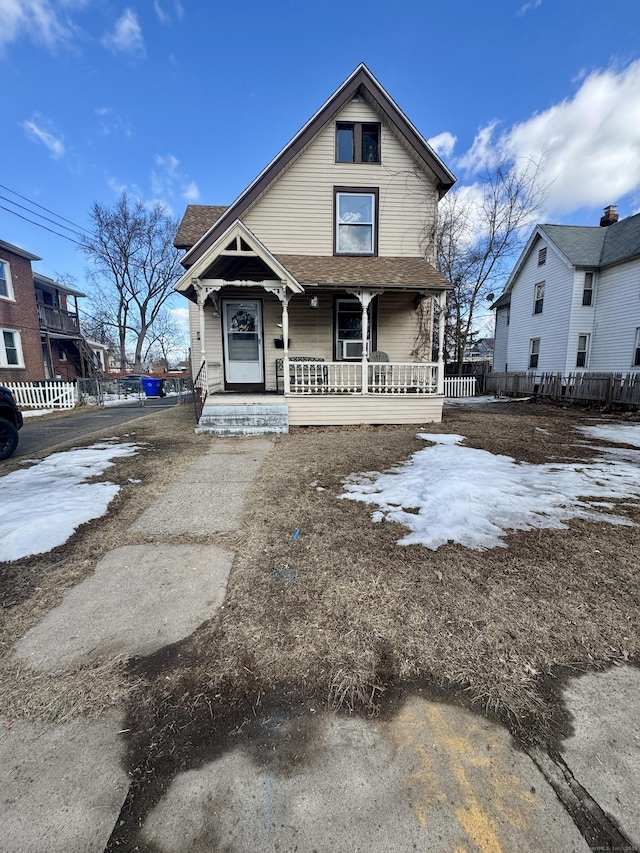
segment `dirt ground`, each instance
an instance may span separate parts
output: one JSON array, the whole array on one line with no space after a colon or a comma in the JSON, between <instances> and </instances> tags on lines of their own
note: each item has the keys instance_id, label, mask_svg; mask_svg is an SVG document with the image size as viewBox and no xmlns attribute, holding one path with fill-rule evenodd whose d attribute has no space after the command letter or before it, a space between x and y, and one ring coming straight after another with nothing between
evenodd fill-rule
<instances>
[{"instance_id":1,"label":"dirt ground","mask_svg":"<svg viewBox=\"0 0 640 853\"><path fill-rule=\"evenodd\" d=\"M397 546L404 529L392 523L373 524L366 504L338 500L344 478L355 472L387 469L425 446L412 427L307 428L278 438L248 498L239 532L206 539L236 552L224 609L185 641L141 660L103 662L89 668L35 678L15 671L8 651L15 640L61 599L64 589L84 579L107 549L145 540L125 529L156 496L164 491L212 438L194 435L186 407L142 419L121 433L143 445L136 458L118 461L104 476L123 485L108 515L85 526L65 545L47 555L0 565L0 584L5 614L0 643L0 676L6 685L0 711L9 716L57 720L78 714L94 714L111 704L126 704L130 734L129 771L140 784L155 774L166 776L202 761L241 730L250 738L257 710L312 700L354 713L389 714L407 689L446 698L499 718L521 743L553 748L570 730L559 692L567 676L624 662L640 663L640 580L637 570L640 529L576 520L566 529L511 533L505 547L479 553L450 543L434 552L420 546ZM593 455L574 428L579 425L639 418L526 403L509 403L487 408L450 407L440 425L428 425L429 432L462 433L468 445L533 463L584 460ZM640 523L640 502L627 500L614 511Z\"/></svg>"}]
</instances>

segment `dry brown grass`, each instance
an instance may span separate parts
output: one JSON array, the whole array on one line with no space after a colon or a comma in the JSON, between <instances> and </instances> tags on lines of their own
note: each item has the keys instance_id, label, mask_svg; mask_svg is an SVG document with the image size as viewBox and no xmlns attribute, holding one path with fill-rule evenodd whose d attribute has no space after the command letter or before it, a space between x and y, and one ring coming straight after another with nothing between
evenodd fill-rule
<instances>
[{"instance_id":1,"label":"dry brown grass","mask_svg":"<svg viewBox=\"0 0 640 853\"><path fill-rule=\"evenodd\" d=\"M40 673L15 660L11 651L13 644L48 612L60 603L65 592L91 574L99 560L109 551L122 545L134 544L144 538L132 533L127 529L143 510L176 481L202 450L203 442L193 432L193 410L185 405L92 434L85 442L69 441L69 447L87 446L114 436L139 444L140 450L136 456L118 460L98 479L119 483L121 489L109 508L108 515L83 525L66 544L47 553L0 565L0 598L2 605L0 624L0 714L43 721L61 721L75 715L99 715L105 707L122 703L137 682L127 670L126 661L121 658L106 660L53 673ZM66 449L61 444L56 450Z\"/></svg>"},{"instance_id":2,"label":"dry brown grass","mask_svg":"<svg viewBox=\"0 0 640 853\"><path fill-rule=\"evenodd\" d=\"M523 741L551 741L565 725L558 693L564 675L640 658L640 584L636 570L640 527L623 528L575 521L568 530L521 532L508 536L508 547L480 553L451 544L432 552L420 546L398 547L403 529L393 524L373 524L365 504L338 500L343 478L354 472L386 469L424 446L413 428L300 429L278 439L247 499L241 530L232 536L209 538L237 552L224 609L184 642L132 664L126 676L118 662L104 671L106 694L128 699L132 733L132 767L179 753L179 743L196 748L218 727L234 728L234 714L292 693L370 713L389 708L393 692L417 685L499 715ZM83 578L107 549L143 539L126 532L127 525L177 475L209 439L193 437L190 424L165 423L163 428L146 418L135 423L136 438L154 448L134 461L122 460L107 476L121 476L124 488L109 517L92 523L60 552L16 566L17 603L5 629L5 648L59 598L62 588ZM588 414L544 406L513 404L496 410L448 409L444 422L426 430L464 434L467 444L532 462L589 457L574 426L588 421ZM67 674L74 710L98 708L91 693L78 705L71 674ZM640 522L639 505L628 502L620 511ZM180 465L167 470L165 463L180 447ZM143 478L144 486L126 487L127 477ZM29 704L7 706L27 714Z\"/></svg>"}]
</instances>

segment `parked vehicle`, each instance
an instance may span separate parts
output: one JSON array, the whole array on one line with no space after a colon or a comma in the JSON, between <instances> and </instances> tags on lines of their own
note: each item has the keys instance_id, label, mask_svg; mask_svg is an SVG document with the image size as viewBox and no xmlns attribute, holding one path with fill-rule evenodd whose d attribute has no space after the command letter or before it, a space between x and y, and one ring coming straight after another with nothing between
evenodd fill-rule
<instances>
[{"instance_id":1,"label":"parked vehicle","mask_svg":"<svg viewBox=\"0 0 640 853\"><path fill-rule=\"evenodd\" d=\"M4 386L0 386L0 460L6 459L12 455L16 449L19 438L18 431L23 427L23 417L10 390Z\"/></svg>"}]
</instances>

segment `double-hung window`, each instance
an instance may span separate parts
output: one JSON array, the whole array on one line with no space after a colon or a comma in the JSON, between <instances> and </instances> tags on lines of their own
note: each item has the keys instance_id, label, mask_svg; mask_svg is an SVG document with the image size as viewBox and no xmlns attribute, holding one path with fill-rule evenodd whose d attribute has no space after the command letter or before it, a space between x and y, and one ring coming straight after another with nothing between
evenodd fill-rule
<instances>
[{"instance_id":1,"label":"double-hung window","mask_svg":"<svg viewBox=\"0 0 640 853\"><path fill-rule=\"evenodd\" d=\"M529 361L528 365L529 369L537 369L538 365L540 348L540 339L539 338L535 339L531 339L530 344Z\"/></svg>"},{"instance_id":2,"label":"double-hung window","mask_svg":"<svg viewBox=\"0 0 640 853\"><path fill-rule=\"evenodd\" d=\"M594 272L586 272L584 279L582 301L582 306L593 306L594 282Z\"/></svg>"},{"instance_id":3,"label":"double-hung window","mask_svg":"<svg viewBox=\"0 0 640 853\"><path fill-rule=\"evenodd\" d=\"M587 366L589 335L585 334L578 336L578 341L576 361L576 367L580 368L584 368Z\"/></svg>"},{"instance_id":4,"label":"double-hung window","mask_svg":"<svg viewBox=\"0 0 640 853\"><path fill-rule=\"evenodd\" d=\"M541 314L543 311L543 307L545 286L545 282L539 282L534 287L534 314Z\"/></svg>"},{"instance_id":5,"label":"double-hung window","mask_svg":"<svg viewBox=\"0 0 640 853\"><path fill-rule=\"evenodd\" d=\"M20 333L16 330L4 329L0 329L0 367L24 367L20 337Z\"/></svg>"},{"instance_id":6,"label":"double-hung window","mask_svg":"<svg viewBox=\"0 0 640 853\"><path fill-rule=\"evenodd\" d=\"M380 123L339 122L336 125L336 163L380 163Z\"/></svg>"},{"instance_id":7,"label":"double-hung window","mask_svg":"<svg viewBox=\"0 0 640 853\"><path fill-rule=\"evenodd\" d=\"M10 269L9 264L5 261L0 260L0 298L13 300L14 296L12 287Z\"/></svg>"},{"instance_id":8,"label":"double-hung window","mask_svg":"<svg viewBox=\"0 0 640 853\"><path fill-rule=\"evenodd\" d=\"M335 188L335 254L360 255L372 255L377 254L377 220L378 194L377 189L345 188Z\"/></svg>"},{"instance_id":9,"label":"double-hung window","mask_svg":"<svg viewBox=\"0 0 640 853\"><path fill-rule=\"evenodd\" d=\"M636 331L634 352L633 367L640 367L640 328L637 328Z\"/></svg>"}]
</instances>

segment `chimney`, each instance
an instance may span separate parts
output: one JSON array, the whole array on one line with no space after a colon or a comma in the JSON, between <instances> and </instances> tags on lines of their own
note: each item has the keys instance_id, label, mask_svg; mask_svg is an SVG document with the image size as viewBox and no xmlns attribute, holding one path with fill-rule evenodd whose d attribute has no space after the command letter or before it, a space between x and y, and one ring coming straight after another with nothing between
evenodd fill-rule
<instances>
[{"instance_id":1,"label":"chimney","mask_svg":"<svg viewBox=\"0 0 640 853\"><path fill-rule=\"evenodd\" d=\"M604 214L600 220L600 227L606 227L616 223L619 218L617 212L617 205L610 205L604 209Z\"/></svg>"}]
</instances>

